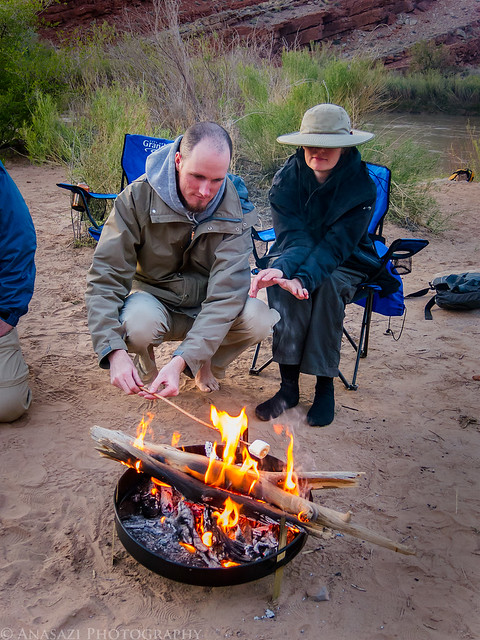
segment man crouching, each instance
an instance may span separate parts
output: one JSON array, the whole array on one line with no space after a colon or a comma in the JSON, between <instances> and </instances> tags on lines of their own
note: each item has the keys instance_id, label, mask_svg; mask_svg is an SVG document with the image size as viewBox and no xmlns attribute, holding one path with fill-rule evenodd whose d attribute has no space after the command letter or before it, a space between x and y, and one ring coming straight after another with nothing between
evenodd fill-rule
<instances>
[{"instance_id":1,"label":"man crouching","mask_svg":"<svg viewBox=\"0 0 480 640\"><path fill-rule=\"evenodd\" d=\"M237 190L227 175L232 153L232 142L226 130L213 122L201 122L192 126L173 142L152 153L146 161L146 173L126 187L118 197L103 230L89 271L86 297L89 328L101 368L110 368L111 383L127 393L152 397L140 387L149 383L149 391L164 396L178 395L181 372L194 376L197 387L206 392L219 389L217 379L224 376L226 367L245 349L265 338L280 315L257 299L248 298L250 279L251 228L257 219L254 211L243 211ZM153 348L165 341L181 341L168 363L158 373ZM133 361L128 352L136 354Z\"/></svg>"}]
</instances>

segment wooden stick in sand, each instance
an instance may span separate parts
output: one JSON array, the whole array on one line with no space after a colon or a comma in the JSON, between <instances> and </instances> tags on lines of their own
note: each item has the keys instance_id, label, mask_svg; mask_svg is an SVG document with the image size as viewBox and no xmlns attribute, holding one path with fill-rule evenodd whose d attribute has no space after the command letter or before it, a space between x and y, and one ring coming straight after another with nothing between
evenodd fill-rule
<instances>
[{"instance_id":1,"label":"wooden stick in sand","mask_svg":"<svg viewBox=\"0 0 480 640\"><path fill-rule=\"evenodd\" d=\"M219 461L213 461L211 466L212 480L223 490L231 489L244 495L249 494L258 500L262 500L290 514L301 514L302 524L310 532L317 531L324 526L408 555L416 553L407 546L397 543L360 525L350 523L351 513L345 514L319 505L303 498L290 494L267 480L260 473L260 479L252 472L241 473L238 467L231 465L225 465ZM203 482L210 461L206 457L182 451L169 446L145 443L143 450L137 448L132 437L122 432L110 430L96 426L91 429L92 438L96 441L98 449L102 455L134 466L136 461L140 461L142 471L160 479L169 477L168 482L184 493L195 479L195 486L201 486L203 495L208 492L216 494L217 488Z\"/></svg>"}]
</instances>

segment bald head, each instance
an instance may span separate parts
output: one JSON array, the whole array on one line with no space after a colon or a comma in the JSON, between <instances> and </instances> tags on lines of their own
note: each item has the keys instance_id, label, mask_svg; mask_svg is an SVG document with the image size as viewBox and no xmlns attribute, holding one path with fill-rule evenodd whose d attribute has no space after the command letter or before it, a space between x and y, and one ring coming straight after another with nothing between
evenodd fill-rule
<instances>
[{"instance_id":1,"label":"bald head","mask_svg":"<svg viewBox=\"0 0 480 640\"><path fill-rule=\"evenodd\" d=\"M220 155L224 155L228 151L229 158L231 159L233 149L231 137L226 130L218 124L213 122L206 121L197 123L191 126L186 130L180 143L179 151L184 159L190 157L197 144L201 142L208 142L209 147Z\"/></svg>"},{"instance_id":2,"label":"bald head","mask_svg":"<svg viewBox=\"0 0 480 640\"><path fill-rule=\"evenodd\" d=\"M188 210L194 213L199 213L205 211L209 204L217 194L224 183L231 159L231 141L227 132L221 127L214 123L206 122L194 125L188 129L180 143L179 149L175 154L175 164L177 175L177 189L180 199Z\"/></svg>"}]
</instances>

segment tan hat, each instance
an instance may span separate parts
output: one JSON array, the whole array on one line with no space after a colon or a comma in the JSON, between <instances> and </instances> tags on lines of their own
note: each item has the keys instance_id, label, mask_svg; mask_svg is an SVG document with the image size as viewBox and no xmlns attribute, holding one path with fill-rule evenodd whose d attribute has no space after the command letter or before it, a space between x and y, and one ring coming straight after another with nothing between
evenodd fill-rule
<instances>
[{"instance_id":1,"label":"tan hat","mask_svg":"<svg viewBox=\"0 0 480 640\"><path fill-rule=\"evenodd\" d=\"M365 143L374 137L373 133L357 130L352 130L350 119L347 113L342 107L332 104L319 104L306 111L303 117L299 131L277 137L277 141L281 143L296 146L305 146L327 148L352 147Z\"/></svg>"}]
</instances>

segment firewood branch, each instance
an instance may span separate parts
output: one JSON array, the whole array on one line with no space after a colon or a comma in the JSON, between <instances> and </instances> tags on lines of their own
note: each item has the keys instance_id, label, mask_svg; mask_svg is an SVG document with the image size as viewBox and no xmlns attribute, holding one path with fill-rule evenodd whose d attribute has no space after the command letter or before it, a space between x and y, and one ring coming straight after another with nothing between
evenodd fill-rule
<instances>
[{"instance_id":1,"label":"firewood branch","mask_svg":"<svg viewBox=\"0 0 480 640\"><path fill-rule=\"evenodd\" d=\"M327 527L408 555L416 553L412 550L366 528L349 522L351 514L346 514L327 508L295 495L290 494L272 483L261 474L259 479L253 472L240 473L238 466L226 465L219 461L214 461L210 470L215 485L224 490L232 490L237 494L249 495L276 507L294 516L300 515L308 530L317 530L322 527ZM99 427L93 427L90 432L101 454L112 459L134 466L137 461L141 461L141 471L167 482L184 494L190 491L193 484L203 495L217 488L203 482L209 461L206 457L176 449L168 445L145 443L143 450L135 446L133 438L122 432L110 430Z\"/></svg>"}]
</instances>

